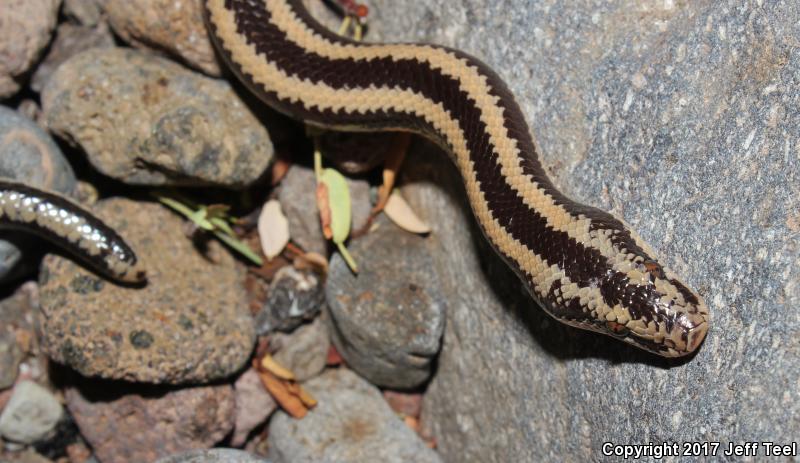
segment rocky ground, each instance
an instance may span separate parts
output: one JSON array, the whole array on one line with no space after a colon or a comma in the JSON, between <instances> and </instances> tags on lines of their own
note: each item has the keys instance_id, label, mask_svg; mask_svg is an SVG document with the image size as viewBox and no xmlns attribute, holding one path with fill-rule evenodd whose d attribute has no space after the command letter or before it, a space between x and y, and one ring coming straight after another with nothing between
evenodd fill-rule
<instances>
[{"instance_id":1,"label":"rocky ground","mask_svg":"<svg viewBox=\"0 0 800 463\"><path fill-rule=\"evenodd\" d=\"M0 258L0 462L90 462L509 461L602 460L602 443L796 441L800 431L800 315L800 166L799 9L790 2L568 2L515 0L458 2L372 1L368 40L436 41L480 56L506 79L527 115L547 170L566 194L624 216L673 268L704 295L712 313L712 328L698 355L684 361L663 361L602 337L557 325L523 295L514 276L489 249L471 217L457 173L434 145L414 138L401 174L401 194L433 232L413 235L382 215L369 221L379 188L381 155L398 140L391 135L323 135L319 141L327 163L344 173L351 197L353 237L347 245L360 270L356 277L320 227L310 144L301 125L267 110L228 75L210 47L198 2L165 0L7 0L0 9L0 175L66 194L90 208L127 238L148 269L148 284L141 288L115 285L32 237L3 230ZM230 204L235 234L253 249L260 249L256 218L267 199L279 201L292 242L259 268L153 197L173 191L204 205ZM314 14L334 29L339 19L319 1L306 2Z\"/></svg>"}]
</instances>

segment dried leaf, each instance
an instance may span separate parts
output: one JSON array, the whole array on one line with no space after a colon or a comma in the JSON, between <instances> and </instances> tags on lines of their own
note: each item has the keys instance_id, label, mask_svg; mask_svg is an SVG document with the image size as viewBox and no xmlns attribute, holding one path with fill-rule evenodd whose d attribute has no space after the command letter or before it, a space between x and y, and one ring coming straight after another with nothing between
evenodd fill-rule
<instances>
[{"instance_id":1,"label":"dried leaf","mask_svg":"<svg viewBox=\"0 0 800 463\"><path fill-rule=\"evenodd\" d=\"M288 369L282 366L274 360L272 356L266 353L261 360L261 367L265 370L270 372L279 378L287 380L295 380L294 374Z\"/></svg>"},{"instance_id":2,"label":"dried leaf","mask_svg":"<svg viewBox=\"0 0 800 463\"><path fill-rule=\"evenodd\" d=\"M262 209L258 221L258 230L263 252L266 256L270 260L279 255L289 241L289 224L281 209L280 203L274 199L267 202Z\"/></svg>"},{"instance_id":3,"label":"dried leaf","mask_svg":"<svg viewBox=\"0 0 800 463\"><path fill-rule=\"evenodd\" d=\"M316 190L316 196L317 204L320 215L320 221L324 237L329 240L333 238L333 232L331 227L332 215L331 211L327 185L321 182L318 182Z\"/></svg>"},{"instance_id":4,"label":"dried leaf","mask_svg":"<svg viewBox=\"0 0 800 463\"><path fill-rule=\"evenodd\" d=\"M384 211L389 218L397 225L401 228L412 233L423 234L431 233L431 228L424 222L420 219L396 189L390 196L385 206Z\"/></svg>"},{"instance_id":5,"label":"dried leaf","mask_svg":"<svg viewBox=\"0 0 800 463\"><path fill-rule=\"evenodd\" d=\"M294 418L302 418L308 413L308 407L304 404L302 400L292 393L287 386L286 382L275 376L271 372L260 370L258 373L262 383L266 389L279 405L284 410Z\"/></svg>"},{"instance_id":6,"label":"dried leaf","mask_svg":"<svg viewBox=\"0 0 800 463\"><path fill-rule=\"evenodd\" d=\"M289 170L292 165L291 161L288 160L281 157L277 157L272 167L271 174L271 185L274 186L278 184L285 177Z\"/></svg>"}]
</instances>

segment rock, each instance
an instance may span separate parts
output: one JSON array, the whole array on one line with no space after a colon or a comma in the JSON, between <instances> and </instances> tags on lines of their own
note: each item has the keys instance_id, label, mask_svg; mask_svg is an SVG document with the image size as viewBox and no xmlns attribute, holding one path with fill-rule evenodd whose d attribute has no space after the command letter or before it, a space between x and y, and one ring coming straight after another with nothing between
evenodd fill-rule
<instances>
[{"instance_id":1,"label":"rock","mask_svg":"<svg viewBox=\"0 0 800 463\"><path fill-rule=\"evenodd\" d=\"M17 384L10 399L3 409L0 415L0 435L11 441L27 444L31 444L44 438L52 432L62 415L63 411L61 405L51 392L33 381L25 380Z\"/></svg>"},{"instance_id":2,"label":"rock","mask_svg":"<svg viewBox=\"0 0 800 463\"><path fill-rule=\"evenodd\" d=\"M245 186L260 178L272 158L273 148L266 130L238 97L227 82L211 79L189 71L177 64L145 52L119 48L93 48L72 57L60 66L49 80L42 93L43 118L54 133L78 144L85 150L92 165L103 173L127 183L158 185L163 184Z\"/></svg>"},{"instance_id":3,"label":"rock","mask_svg":"<svg viewBox=\"0 0 800 463\"><path fill-rule=\"evenodd\" d=\"M258 334L262 335L275 330L289 331L294 329L305 321L313 318L319 313L324 302L324 293L321 280L318 275L310 271L304 271L298 270L291 266L285 266L276 272L263 307L256 317L255 323Z\"/></svg>"},{"instance_id":4,"label":"rock","mask_svg":"<svg viewBox=\"0 0 800 463\"><path fill-rule=\"evenodd\" d=\"M50 40L52 31L56 24L60 0L5 0L3 4L2 18L0 16L0 99L6 98L15 94L20 88L20 81L24 79L24 75L31 67Z\"/></svg>"},{"instance_id":5,"label":"rock","mask_svg":"<svg viewBox=\"0 0 800 463\"><path fill-rule=\"evenodd\" d=\"M247 452L235 449L216 448L209 450L197 450L175 455L158 460L156 463L269 463L270 460L265 459Z\"/></svg>"},{"instance_id":6,"label":"rock","mask_svg":"<svg viewBox=\"0 0 800 463\"><path fill-rule=\"evenodd\" d=\"M49 48L45 57L37 67L31 81L31 88L37 92L41 92L47 81L60 65L74 55L91 48L97 47L104 48L110 48L115 46L113 35L105 23L101 23L94 27L82 26L66 23L62 23L57 27L54 41Z\"/></svg>"},{"instance_id":7,"label":"rock","mask_svg":"<svg viewBox=\"0 0 800 463\"><path fill-rule=\"evenodd\" d=\"M191 240L182 233L184 223L179 216L154 203L137 203L123 199L110 199L99 202L94 209L98 216L117 229L131 245L146 268L149 282L142 288L120 286L99 277L70 260L52 255L46 258L40 275L42 340L44 349L50 357L88 376L158 383L207 382L227 377L240 369L248 359L256 338L242 287L243 271L217 241L209 241L205 256L201 255Z\"/></svg>"},{"instance_id":8,"label":"rock","mask_svg":"<svg viewBox=\"0 0 800 463\"><path fill-rule=\"evenodd\" d=\"M209 450L196 450L160 459L155 463L269 463L269 460L257 456L240 450L221 448L216 448Z\"/></svg>"},{"instance_id":9,"label":"rock","mask_svg":"<svg viewBox=\"0 0 800 463\"><path fill-rule=\"evenodd\" d=\"M177 2L173 0L106 0L104 8L113 29L123 40L138 48L153 49L165 52L181 59L192 67L212 76L220 76L221 72L214 49L207 32L203 18L202 2L196 0Z\"/></svg>"},{"instance_id":10,"label":"rock","mask_svg":"<svg viewBox=\"0 0 800 463\"><path fill-rule=\"evenodd\" d=\"M514 279L485 246L461 200L464 191L445 161L426 164L426 184L405 188L404 195L434 228L433 236L445 252L434 257L450 309L438 371L426 394L422 420L433 432L446 461L595 461L603 442L675 442L763 440L792 442L800 432L799 344L800 264L797 234L800 229L798 155L800 118L795 25L800 14L794 2L721 3L637 2L637 14L631 14L630 3L540 1L410 2L370 1L370 32L395 41L428 41L456 47L487 61L506 81L527 116L544 165L565 194L622 215L674 270L707 299L712 317L710 332L697 356L681 361L663 361L606 338L557 325L519 292ZM416 156L404 164L404 177L425 157ZM431 183L448 185L447 194L436 192Z\"/></svg>"},{"instance_id":11,"label":"rock","mask_svg":"<svg viewBox=\"0 0 800 463\"><path fill-rule=\"evenodd\" d=\"M416 417L420 417L423 395L419 393L410 393L387 390L383 390L383 396L393 411L404 416Z\"/></svg>"},{"instance_id":12,"label":"rock","mask_svg":"<svg viewBox=\"0 0 800 463\"><path fill-rule=\"evenodd\" d=\"M379 228L350 243L348 249L359 266L358 276L353 274L338 253L332 258L326 288L326 299L330 310L332 330L331 335L335 347L350 367L376 385L399 389L413 388L425 382L430 376L435 358L439 351L441 338L444 329L447 300L440 290L440 283L429 255L431 251L425 238L403 231L381 216L377 222Z\"/></svg>"},{"instance_id":13,"label":"rock","mask_svg":"<svg viewBox=\"0 0 800 463\"><path fill-rule=\"evenodd\" d=\"M270 337L270 349L275 348L274 359L281 365L292 371L298 381L305 381L319 374L325 368L330 342L327 325L321 318L317 317L312 322L305 324L288 334L276 333Z\"/></svg>"},{"instance_id":14,"label":"rock","mask_svg":"<svg viewBox=\"0 0 800 463\"><path fill-rule=\"evenodd\" d=\"M278 195L284 213L288 219L291 239L306 251L327 255L328 244L322 232L319 214L316 202L316 182L313 170L299 165L293 165L281 182ZM352 215L352 229L357 230L363 227L369 218L371 207L369 200L369 184L364 180L347 179L351 197Z\"/></svg>"},{"instance_id":15,"label":"rock","mask_svg":"<svg viewBox=\"0 0 800 463\"><path fill-rule=\"evenodd\" d=\"M246 371L237 379L234 385L236 410L234 431L230 441L231 446L240 447L245 444L251 432L266 421L269 416L275 411L277 405L273 398L266 390L261 381L257 372L251 368Z\"/></svg>"},{"instance_id":16,"label":"rock","mask_svg":"<svg viewBox=\"0 0 800 463\"><path fill-rule=\"evenodd\" d=\"M49 136L32 121L7 108L0 106L0 177L11 178L33 186L71 195L76 186L76 178L69 164L58 147ZM4 240L0 240L0 281L7 281L33 269L32 265L16 267L24 252L29 252L40 247L31 243L41 243L29 235L4 229L3 234Z\"/></svg>"},{"instance_id":17,"label":"rock","mask_svg":"<svg viewBox=\"0 0 800 463\"><path fill-rule=\"evenodd\" d=\"M85 380L69 387L65 393L68 408L74 417L83 435L93 448L98 459L104 462L152 462L169 455L194 449L209 448L226 436L233 428L234 408L233 392L230 385L221 385L177 388L92 380Z\"/></svg>"},{"instance_id":18,"label":"rock","mask_svg":"<svg viewBox=\"0 0 800 463\"><path fill-rule=\"evenodd\" d=\"M92 27L96 26L101 22L103 13L102 14L101 3L105 0L63 0L62 13L79 25L83 26Z\"/></svg>"},{"instance_id":19,"label":"rock","mask_svg":"<svg viewBox=\"0 0 800 463\"><path fill-rule=\"evenodd\" d=\"M401 462L440 462L439 456L425 445L422 440L395 415L382 398L378 389L348 370L342 368L327 371L303 385L319 402L302 420L295 420L282 411L277 412L270 422L269 430L270 450L269 457L277 462L344 461L357 462L378 461L386 463Z\"/></svg>"},{"instance_id":20,"label":"rock","mask_svg":"<svg viewBox=\"0 0 800 463\"><path fill-rule=\"evenodd\" d=\"M326 160L333 162L338 170L347 174L363 174L382 164L392 145L397 138L397 134L389 132L365 133L359 133L328 131L320 136L321 151Z\"/></svg>"},{"instance_id":21,"label":"rock","mask_svg":"<svg viewBox=\"0 0 800 463\"><path fill-rule=\"evenodd\" d=\"M53 461L39 454L33 450L28 449L17 452L4 452L0 449L0 460L4 463L51 463Z\"/></svg>"},{"instance_id":22,"label":"rock","mask_svg":"<svg viewBox=\"0 0 800 463\"><path fill-rule=\"evenodd\" d=\"M15 331L8 329L0 322L0 390L7 388L13 385L17 378L19 366L23 358L23 354L17 343Z\"/></svg>"}]
</instances>

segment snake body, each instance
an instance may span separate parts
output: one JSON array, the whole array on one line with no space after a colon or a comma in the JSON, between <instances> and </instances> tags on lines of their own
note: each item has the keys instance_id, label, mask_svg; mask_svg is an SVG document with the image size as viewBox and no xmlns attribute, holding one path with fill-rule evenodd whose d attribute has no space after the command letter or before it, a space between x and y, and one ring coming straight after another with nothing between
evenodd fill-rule
<instances>
[{"instance_id":1,"label":"snake body","mask_svg":"<svg viewBox=\"0 0 800 463\"><path fill-rule=\"evenodd\" d=\"M229 66L254 94L276 110L320 127L354 131L409 131L425 136L445 148L460 171L468 199L478 223L491 245L517 274L534 299L552 316L568 325L604 333L662 356L675 357L691 353L703 342L709 323L709 314L704 301L653 258L648 246L622 221L601 210L572 201L556 189L541 166L528 125L511 92L494 71L480 61L460 51L428 44L365 44L337 36L313 20L299 0L205 0L206 16L212 38Z\"/></svg>"},{"instance_id":2,"label":"snake body","mask_svg":"<svg viewBox=\"0 0 800 463\"><path fill-rule=\"evenodd\" d=\"M87 210L61 195L57 193L43 190L20 183L6 180L0 180L0 228L17 229L40 236L57 245L83 261L96 272L114 280L129 283L137 283L144 280L145 273L129 245L111 228Z\"/></svg>"}]
</instances>

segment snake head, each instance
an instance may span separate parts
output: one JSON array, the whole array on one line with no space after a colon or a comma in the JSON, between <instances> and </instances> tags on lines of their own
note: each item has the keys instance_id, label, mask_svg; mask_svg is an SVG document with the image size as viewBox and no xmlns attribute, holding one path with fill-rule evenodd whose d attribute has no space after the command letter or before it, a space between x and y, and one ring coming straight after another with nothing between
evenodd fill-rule
<instances>
[{"instance_id":1,"label":"snake head","mask_svg":"<svg viewBox=\"0 0 800 463\"><path fill-rule=\"evenodd\" d=\"M703 300L655 260L639 258L632 262L628 271L620 278L618 273L609 276L608 281L601 286L601 292L610 310L603 316L598 330L641 348L666 357L679 357L693 353L704 340L709 324L709 311Z\"/></svg>"}]
</instances>

